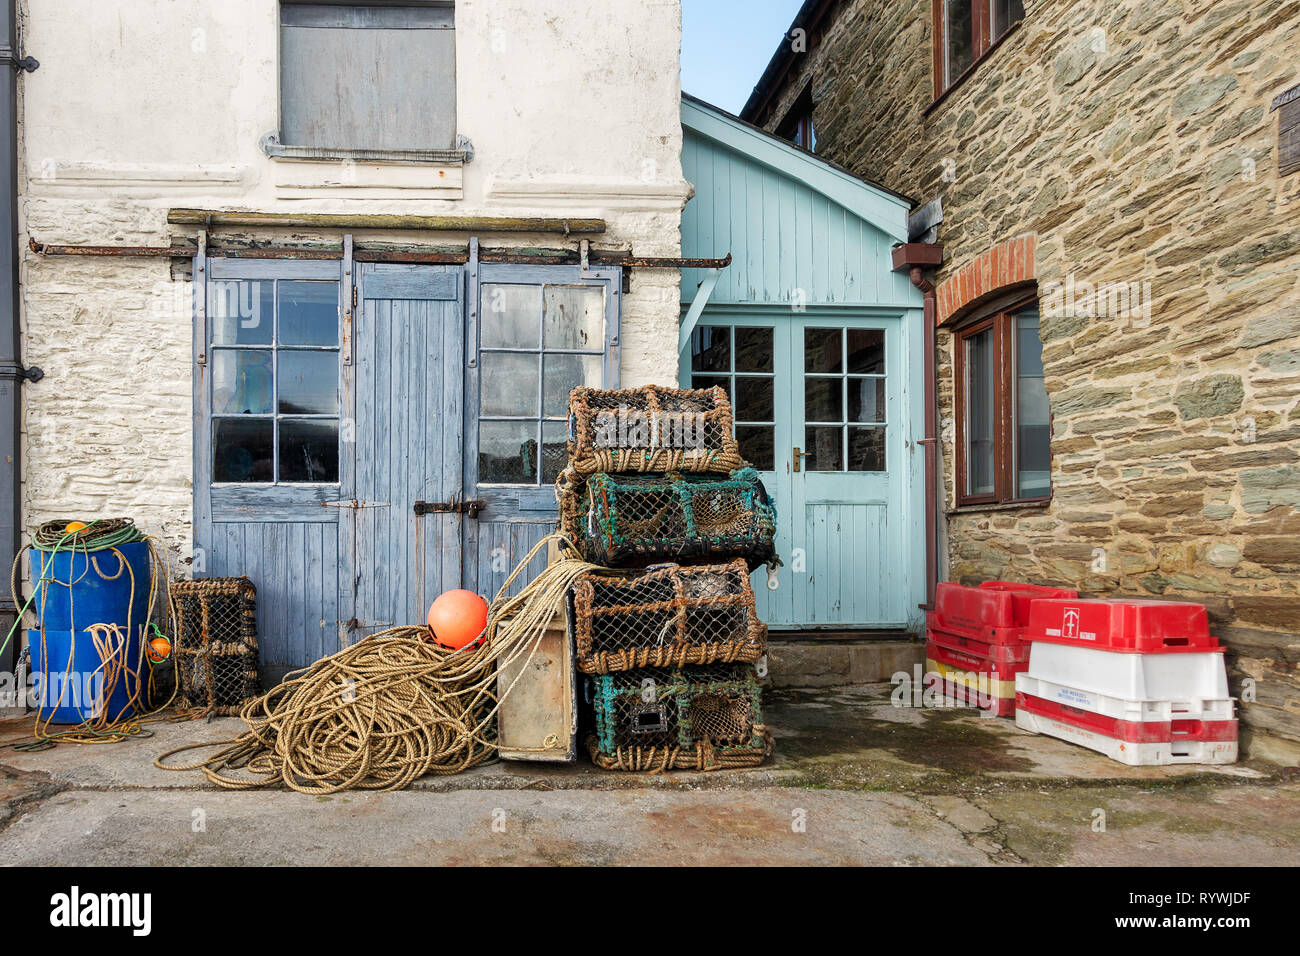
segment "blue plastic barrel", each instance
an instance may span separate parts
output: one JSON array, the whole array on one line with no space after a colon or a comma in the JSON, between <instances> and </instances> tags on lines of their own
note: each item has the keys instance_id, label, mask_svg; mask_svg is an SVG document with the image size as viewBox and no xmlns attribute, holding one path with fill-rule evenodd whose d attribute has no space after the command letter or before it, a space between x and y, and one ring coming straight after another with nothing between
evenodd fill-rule
<instances>
[{"instance_id":1,"label":"blue plastic barrel","mask_svg":"<svg viewBox=\"0 0 1300 956\"><path fill-rule=\"evenodd\" d=\"M27 632L32 655L33 699L40 721L61 724L76 724L101 718L114 722L131 717L138 710L147 708L148 665L141 656L142 627L133 626L123 658L120 649L113 656L119 661L126 660L127 666L114 681L111 693L105 695L111 676L102 666L103 661L91 633L84 630L74 632L45 630L43 645L41 631L33 628ZM110 631L102 636L110 649L117 649L118 637Z\"/></svg>"},{"instance_id":2,"label":"blue plastic barrel","mask_svg":"<svg viewBox=\"0 0 1300 956\"><path fill-rule=\"evenodd\" d=\"M63 551L52 553L32 550L32 577L37 583L33 609L41 620L43 630L29 630L33 675L43 676L46 685L33 688L40 718L58 723L78 723L103 716L105 705L109 721L130 717L136 709L130 702L139 693L141 706L147 705L139 684L147 682L147 666L140 652L147 621L151 572L150 552L147 542L134 542L95 552ZM138 675L122 674L107 701L101 700L105 677L103 662L87 626L100 623L117 625L129 638L124 660ZM110 633L105 640L117 641Z\"/></svg>"}]
</instances>

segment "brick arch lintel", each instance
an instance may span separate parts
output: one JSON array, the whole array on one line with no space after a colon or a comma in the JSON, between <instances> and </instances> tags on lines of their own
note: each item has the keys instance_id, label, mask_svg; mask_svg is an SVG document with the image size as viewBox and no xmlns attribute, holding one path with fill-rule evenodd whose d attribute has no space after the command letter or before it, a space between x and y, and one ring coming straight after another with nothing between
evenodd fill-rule
<instances>
[{"instance_id":1,"label":"brick arch lintel","mask_svg":"<svg viewBox=\"0 0 1300 956\"><path fill-rule=\"evenodd\" d=\"M1008 240L991 247L940 283L936 288L937 324L943 326L956 320L982 302L1010 290L1036 283L1036 234L1029 233Z\"/></svg>"}]
</instances>

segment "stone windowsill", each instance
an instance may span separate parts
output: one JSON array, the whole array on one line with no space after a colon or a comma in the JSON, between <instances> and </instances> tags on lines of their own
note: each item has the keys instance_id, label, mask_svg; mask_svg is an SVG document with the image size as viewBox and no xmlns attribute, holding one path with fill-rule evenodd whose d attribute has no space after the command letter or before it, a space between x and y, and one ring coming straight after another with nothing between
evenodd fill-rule
<instances>
[{"instance_id":1,"label":"stone windowsill","mask_svg":"<svg viewBox=\"0 0 1300 956\"><path fill-rule=\"evenodd\" d=\"M413 165L464 165L473 159L472 147L461 136L456 148L444 149L377 149L295 146L281 143L276 133L263 136L258 145L266 155L274 160L318 162Z\"/></svg>"}]
</instances>

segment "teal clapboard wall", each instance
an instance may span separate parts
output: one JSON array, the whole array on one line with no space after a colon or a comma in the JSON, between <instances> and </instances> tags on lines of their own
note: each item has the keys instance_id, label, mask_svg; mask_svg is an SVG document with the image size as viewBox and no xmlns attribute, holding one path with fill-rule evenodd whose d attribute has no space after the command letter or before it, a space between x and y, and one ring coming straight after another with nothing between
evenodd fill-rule
<instances>
[{"instance_id":1,"label":"teal clapboard wall","mask_svg":"<svg viewBox=\"0 0 1300 956\"><path fill-rule=\"evenodd\" d=\"M776 496L779 519L778 542L786 566L776 572L774 590L764 569L753 575L761 616L774 631L918 628L925 589L924 574L922 432L922 296L905 275L892 271L891 248L907 239L909 200L861 179L696 99L683 97L683 173L696 190L681 219L684 257L733 257L730 267L720 272L696 327L771 329L772 452L762 477ZM842 330L842 348L848 349L854 335L879 334L880 400L872 405L884 440L875 470L843 469L836 471L793 470L794 448L806 449L807 423L824 417L805 407L805 389L813 377L833 374L832 362L804 344L829 330ZM682 270L682 313L685 321L697 294L708 291L707 270ZM692 347L688 343L680 357L680 384L692 384ZM850 391L869 380L844 376L843 405L851 404ZM842 435L857 435L851 413L841 409Z\"/></svg>"}]
</instances>

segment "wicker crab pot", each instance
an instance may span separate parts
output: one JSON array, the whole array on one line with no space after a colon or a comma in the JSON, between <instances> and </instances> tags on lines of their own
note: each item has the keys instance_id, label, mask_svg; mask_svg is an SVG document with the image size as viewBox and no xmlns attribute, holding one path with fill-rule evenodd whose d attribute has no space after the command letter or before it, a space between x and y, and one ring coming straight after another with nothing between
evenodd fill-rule
<instances>
[{"instance_id":1,"label":"wicker crab pot","mask_svg":"<svg viewBox=\"0 0 1300 956\"><path fill-rule=\"evenodd\" d=\"M587 739L588 752L596 765L608 770L643 771L733 769L758 766L772 753L773 739L763 722L760 682L752 664L721 664L677 669L647 668L589 677L589 690L595 712L595 731Z\"/></svg>"},{"instance_id":2,"label":"wicker crab pot","mask_svg":"<svg viewBox=\"0 0 1300 956\"><path fill-rule=\"evenodd\" d=\"M766 651L766 629L756 616L755 599L744 560L738 559L728 564L684 567L671 565L637 574L616 576L590 572L578 578L572 588L572 620L578 669L583 673L597 674L641 668L758 661Z\"/></svg>"},{"instance_id":3,"label":"wicker crab pot","mask_svg":"<svg viewBox=\"0 0 1300 956\"><path fill-rule=\"evenodd\" d=\"M238 715L245 703L260 693L255 601L256 589L249 579L242 577L189 580L172 585L171 594L177 615L176 633L173 651L180 702L183 707L204 708L217 715Z\"/></svg>"},{"instance_id":4,"label":"wicker crab pot","mask_svg":"<svg viewBox=\"0 0 1300 956\"><path fill-rule=\"evenodd\" d=\"M587 478L582 492L574 479L566 482L572 490L562 496L561 529L571 537L590 560L611 567L632 567L667 561L713 561L742 557L751 569L774 560L775 510L754 468L742 468L725 477L669 475L611 475L600 472Z\"/></svg>"},{"instance_id":5,"label":"wicker crab pot","mask_svg":"<svg viewBox=\"0 0 1300 956\"><path fill-rule=\"evenodd\" d=\"M577 474L659 472L728 473L745 465L734 437L732 408L724 390L718 388L691 390L652 386L633 389L608 391L579 386L571 391L569 401L569 465Z\"/></svg>"}]
</instances>

